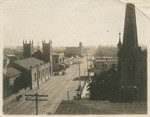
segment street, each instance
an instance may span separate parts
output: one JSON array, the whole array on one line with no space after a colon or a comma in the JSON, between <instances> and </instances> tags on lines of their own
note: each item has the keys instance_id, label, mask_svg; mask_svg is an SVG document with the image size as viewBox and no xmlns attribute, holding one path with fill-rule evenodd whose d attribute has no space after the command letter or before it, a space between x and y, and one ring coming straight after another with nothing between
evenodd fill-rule
<instances>
[{"instance_id":1,"label":"street","mask_svg":"<svg viewBox=\"0 0 150 117\"><path fill-rule=\"evenodd\" d=\"M48 97L43 98L49 100L47 101L39 102L38 105L38 110L39 114L54 114L54 113L58 107L62 100L68 100L67 91L69 92L69 99L72 100L74 99L72 98L76 95L76 91L74 91L78 88L79 82L80 81L73 81L73 79L79 76L79 64L74 64L76 65L72 65L67 69L66 70L66 75L57 76L53 76L51 80L47 82L49 82L47 86L46 86L38 92L41 96L41 94L48 95ZM35 101L23 101L25 102L16 108L17 109L12 110L9 114L19 114L17 115L23 114L36 114ZM83 62L84 63L80 64L80 75L83 76L85 75L85 71L87 66L85 57L84 59L83 57ZM81 81L81 86L83 86L84 82L85 81ZM23 96L24 100L25 100L25 96ZM13 103L17 103L19 102L15 102ZM32 93L33 94L36 92Z\"/></svg>"}]
</instances>

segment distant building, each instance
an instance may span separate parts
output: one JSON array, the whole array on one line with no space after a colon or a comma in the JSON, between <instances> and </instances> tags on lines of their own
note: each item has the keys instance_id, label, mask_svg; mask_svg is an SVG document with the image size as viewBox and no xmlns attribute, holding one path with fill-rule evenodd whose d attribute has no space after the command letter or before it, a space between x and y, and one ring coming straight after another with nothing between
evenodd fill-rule
<instances>
[{"instance_id":1,"label":"distant building","mask_svg":"<svg viewBox=\"0 0 150 117\"><path fill-rule=\"evenodd\" d=\"M66 47L66 56L68 56L69 57L78 55L78 56L82 57L83 49L82 42L79 42L79 47Z\"/></svg>"},{"instance_id":2,"label":"distant building","mask_svg":"<svg viewBox=\"0 0 150 117\"><path fill-rule=\"evenodd\" d=\"M39 80L39 84L40 83L45 80L49 78L50 74L50 65L49 61L48 63L45 63L45 62L35 58L31 57L29 58L23 59L14 61L13 63L13 67L18 70L22 72L22 76L24 77L24 81L21 82L24 82L25 87L30 87L31 89L37 85L37 79Z\"/></svg>"},{"instance_id":3,"label":"distant building","mask_svg":"<svg viewBox=\"0 0 150 117\"><path fill-rule=\"evenodd\" d=\"M75 63L77 59L75 57L71 57L69 58L65 58L64 61L64 65L65 63L68 67L69 66Z\"/></svg>"},{"instance_id":4,"label":"distant building","mask_svg":"<svg viewBox=\"0 0 150 117\"><path fill-rule=\"evenodd\" d=\"M106 71L112 68L117 68L118 63L118 59L116 58L104 58L98 57L100 58L96 58L94 61L94 74L95 76L99 76L102 72Z\"/></svg>"},{"instance_id":5,"label":"distant building","mask_svg":"<svg viewBox=\"0 0 150 117\"><path fill-rule=\"evenodd\" d=\"M15 52L15 54L14 54L16 58L16 60L23 59L24 57L23 56L23 52Z\"/></svg>"},{"instance_id":6,"label":"distant building","mask_svg":"<svg viewBox=\"0 0 150 117\"><path fill-rule=\"evenodd\" d=\"M58 72L62 70L65 66L64 61L64 53L53 53L52 59L53 63L52 62L53 66L53 72Z\"/></svg>"}]
</instances>

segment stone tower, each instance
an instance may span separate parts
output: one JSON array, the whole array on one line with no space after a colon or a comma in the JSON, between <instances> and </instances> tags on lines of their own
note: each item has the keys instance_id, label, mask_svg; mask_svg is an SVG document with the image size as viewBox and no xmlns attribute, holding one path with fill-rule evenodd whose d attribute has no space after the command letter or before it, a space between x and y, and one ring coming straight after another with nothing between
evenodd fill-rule
<instances>
[{"instance_id":1,"label":"stone tower","mask_svg":"<svg viewBox=\"0 0 150 117\"><path fill-rule=\"evenodd\" d=\"M44 41L46 40L42 40L42 47L44 60L46 62L50 62L50 67L51 65L50 71L51 76L52 74L52 42L50 39L48 43L46 42Z\"/></svg>"},{"instance_id":2,"label":"stone tower","mask_svg":"<svg viewBox=\"0 0 150 117\"><path fill-rule=\"evenodd\" d=\"M31 57L33 53L33 40L32 43L30 39L30 42L24 41L23 42L23 57L24 59L27 58Z\"/></svg>"},{"instance_id":3,"label":"stone tower","mask_svg":"<svg viewBox=\"0 0 150 117\"><path fill-rule=\"evenodd\" d=\"M124 25L123 44L122 44L119 36L118 51L118 68L120 80L122 84L131 85L135 84L138 80L139 78L138 74L139 70L139 66L138 64L140 61L141 48L139 47L138 46L137 30L136 23L136 19L135 8L134 4L130 3L127 3L126 6L125 22Z\"/></svg>"}]
</instances>

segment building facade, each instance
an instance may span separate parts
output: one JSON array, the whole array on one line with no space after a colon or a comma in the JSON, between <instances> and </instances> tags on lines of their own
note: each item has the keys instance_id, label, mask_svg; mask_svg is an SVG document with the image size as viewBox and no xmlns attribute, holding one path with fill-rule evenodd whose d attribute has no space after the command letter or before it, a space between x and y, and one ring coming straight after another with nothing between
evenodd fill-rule
<instances>
[{"instance_id":1,"label":"building facade","mask_svg":"<svg viewBox=\"0 0 150 117\"><path fill-rule=\"evenodd\" d=\"M63 69L64 57L64 53L53 53L52 59L53 63L52 62L53 66L53 72L58 72L62 70Z\"/></svg>"}]
</instances>

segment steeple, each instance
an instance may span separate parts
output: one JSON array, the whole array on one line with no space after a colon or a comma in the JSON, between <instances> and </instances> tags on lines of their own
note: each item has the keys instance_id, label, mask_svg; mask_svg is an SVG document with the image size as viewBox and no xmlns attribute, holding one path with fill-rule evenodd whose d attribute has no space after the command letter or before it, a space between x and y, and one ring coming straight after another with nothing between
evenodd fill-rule
<instances>
[{"instance_id":1,"label":"steeple","mask_svg":"<svg viewBox=\"0 0 150 117\"><path fill-rule=\"evenodd\" d=\"M118 45L117 43L118 48L122 46L121 39L121 33L119 31L119 40Z\"/></svg>"},{"instance_id":2,"label":"steeple","mask_svg":"<svg viewBox=\"0 0 150 117\"><path fill-rule=\"evenodd\" d=\"M138 43L137 34L136 19L135 9L135 5L131 3L127 3L126 6L125 22L124 27L123 43L123 46L124 48L127 52L131 50L131 49L135 49L138 48Z\"/></svg>"}]
</instances>

